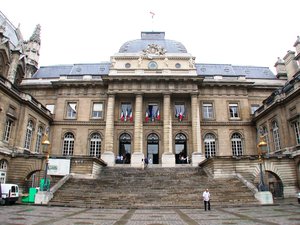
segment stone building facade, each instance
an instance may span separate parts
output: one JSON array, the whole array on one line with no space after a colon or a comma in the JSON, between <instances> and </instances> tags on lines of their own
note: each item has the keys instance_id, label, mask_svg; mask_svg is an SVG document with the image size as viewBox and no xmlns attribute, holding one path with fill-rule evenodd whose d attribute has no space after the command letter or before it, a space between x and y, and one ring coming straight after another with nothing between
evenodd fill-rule
<instances>
[{"instance_id":1,"label":"stone building facade","mask_svg":"<svg viewBox=\"0 0 300 225\"><path fill-rule=\"evenodd\" d=\"M195 62L195 56L189 53L183 44L177 41L166 39L164 32L141 32L141 38L125 42L109 61L92 64L80 64L37 67L40 44L39 25L29 40L24 42L19 33L19 29L14 27L4 15L0 13L0 72L1 78L0 133L0 161L11 178L6 180L18 182L19 177L29 178L33 173L43 170L37 164L34 168L24 167L21 172L12 170L15 157L23 158L26 166L26 157L33 157L39 162L43 158L41 142L43 133L48 132L51 144L51 157L56 158L88 157L96 158L110 166L124 164L134 167L143 166L145 158L151 164L164 167L175 167L185 163L193 166L208 163L215 159L230 159L231 166L237 163L241 167L242 157L256 156L259 133L263 130L265 136L272 131L276 136L273 123L275 116L280 133L281 145L275 148L270 141L268 155L284 155L288 150L290 158L287 163L298 173L298 178L294 176L288 195L295 192L299 178L299 103L299 44L296 44L297 56L292 53L276 63L278 74L274 75L268 67L238 66L227 64L207 64ZM285 94L288 84L293 85L293 90ZM273 103L278 98L282 100ZM211 173L217 173L212 168ZM268 101L273 97L273 102Z\"/></svg>"}]
</instances>

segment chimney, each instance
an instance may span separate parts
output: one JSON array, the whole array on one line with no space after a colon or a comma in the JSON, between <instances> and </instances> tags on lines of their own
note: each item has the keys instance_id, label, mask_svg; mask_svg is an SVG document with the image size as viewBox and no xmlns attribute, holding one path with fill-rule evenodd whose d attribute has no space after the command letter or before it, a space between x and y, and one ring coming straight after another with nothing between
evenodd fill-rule
<instances>
[{"instance_id":1,"label":"chimney","mask_svg":"<svg viewBox=\"0 0 300 225\"><path fill-rule=\"evenodd\" d=\"M295 59L295 52L289 50L286 55L283 59L284 59L284 61L286 68L288 79L289 80L293 79L294 76L299 72L299 68L296 60Z\"/></svg>"},{"instance_id":2,"label":"chimney","mask_svg":"<svg viewBox=\"0 0 300 225\"><path fill-rule=\"evenodd\" d=\"M282 79L287 80L287 74L285 64L283 60L279 57L278 57L277 61L274 66L276 68L276 72L277 72L276 76L278 79Z\"/></svg>"}]
</instances>

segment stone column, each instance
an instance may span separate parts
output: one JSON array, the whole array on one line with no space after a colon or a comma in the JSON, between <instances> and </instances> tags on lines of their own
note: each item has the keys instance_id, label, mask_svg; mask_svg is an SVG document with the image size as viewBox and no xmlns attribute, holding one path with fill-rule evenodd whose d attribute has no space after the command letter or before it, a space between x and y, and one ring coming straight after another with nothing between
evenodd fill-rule
<instances>
[{"instance_id":1,"label":"stone column","mask_svg":"<svg viewBox=\"0 0 300 225\"><path fill-rule=\"evenodd\" d=\"M169 94L164 94L163 107L163 145L164 151L162 157L162 166L165 167L175 167L175 156L172 150L173 150L172 139L172 122L171 103L171 95Z\"/></svg>"},{"instance_id":2,"label":"stone column","mask_svg":"<svg viewBox=\"0 0 300 225\"><path fill-rule=\"evenodd\" d=\"M106 118L105 138L104 147L104 151L102 155L101 153L101 157L108 165L109 166L113 166L115 163L115 156L113 152L114 144L114 115L115 95L113 94L109 94L108 99L107 109Z\"/></svg>"},{"instance_id":3,"label":"stone column","mask_svg":"<svg viewBox=\"0 0 300 225\"><path fill-rule=\"evenodd\" d=\"M192 152L193 150L192 157L192 165L195 166L199 166L197 165L206 158L203 156L201 149L202 143L201 145L201 141L200 122L200 113L199 106L198 95L196 94L192 94L191 97L191 102L192 130Z\"/></svg>"},{"instance_id":4,"label":"stone column","mask_svg":"<svg viewBox=\"0 0 300 225\"><path fill-rule=\"evenodd\" d=\"M144 165L143 158L144 160L143 147L143 110L142 112L143 106L143 98L142 94L138 94L136 95L135 104L135 112L133 116L134 120L134 138L133 153L131 156L131 166L134 167L140 167Z\"/></svg>"}]
</instances>

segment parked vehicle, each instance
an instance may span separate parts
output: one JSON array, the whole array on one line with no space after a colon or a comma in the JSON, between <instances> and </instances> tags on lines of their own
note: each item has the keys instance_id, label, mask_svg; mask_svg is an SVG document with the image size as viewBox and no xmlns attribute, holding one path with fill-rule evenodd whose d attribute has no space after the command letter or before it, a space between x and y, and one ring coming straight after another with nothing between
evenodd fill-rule
<instances>
[{"instance_id":1,"label":"parked vehicle","mask_svg":"<svg viewBox=\"0 0 300 225\"><path fill-rule=\"evenodd\" d=\"M0 187L0 193L1 199L0 203L3 204L14 204L19 198L19 189L18 185L14 184L1 184Z\"/></svg>"},{"instance_id":2,"label":"parked vehicle","mask_svg":"<svg viewBox=\"0 0 300 225\"><path fill-rule=\"evenodd\" d=\"M298 203L300 204L300 193L299 191L297 195L298 199Z\"/></svg>"}]
</instances>

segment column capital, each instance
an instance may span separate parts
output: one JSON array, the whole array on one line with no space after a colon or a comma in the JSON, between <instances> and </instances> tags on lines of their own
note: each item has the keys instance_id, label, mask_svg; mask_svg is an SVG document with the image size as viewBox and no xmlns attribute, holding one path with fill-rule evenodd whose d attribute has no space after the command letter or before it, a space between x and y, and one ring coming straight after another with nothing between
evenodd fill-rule
<instances>
[{"instance_id":1,"label":"column capital","mask_svg":"<svg viewBox=\"0 0 300 225\"><path fill-rule=\"evenodd\" d=\"M192 92L189 94L193 97L195 96L198 97L199 96L199 92L198 91L196 92Z\"/></svg>"}]
</instances>

